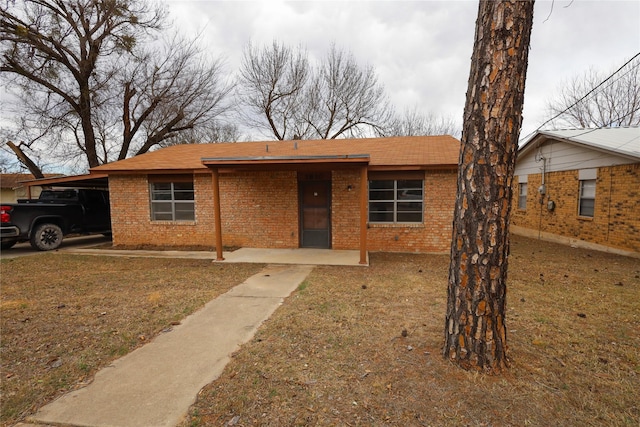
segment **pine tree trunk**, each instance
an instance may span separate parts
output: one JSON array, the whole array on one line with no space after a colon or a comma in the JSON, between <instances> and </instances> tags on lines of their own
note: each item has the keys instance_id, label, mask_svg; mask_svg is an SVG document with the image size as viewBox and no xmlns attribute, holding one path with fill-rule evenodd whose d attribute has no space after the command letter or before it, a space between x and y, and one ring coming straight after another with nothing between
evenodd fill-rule
<instances>
[{"instance_id":1,"label":"pine tree trunk","mask_svg":"<svg viewBox=\"0 0 640 427\"><path fill-rule=\"evenodd\" d=\"M464 368L488 372L499 372L508 367L507 348L507 332L505 323L507 270L509 247L509 224L512 195L511 187L522 120L522 109L534 2L510 0L490 1L481 0L479 8L464 117L462 141L458 175L458 190L455 208L448 287L448 296L443 354Z\"/></svg>"}]
</instances>

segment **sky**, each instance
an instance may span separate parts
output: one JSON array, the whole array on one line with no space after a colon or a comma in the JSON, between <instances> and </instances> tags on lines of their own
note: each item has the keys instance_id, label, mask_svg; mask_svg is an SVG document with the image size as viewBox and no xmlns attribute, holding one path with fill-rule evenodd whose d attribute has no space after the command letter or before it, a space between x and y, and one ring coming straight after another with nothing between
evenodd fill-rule
<instances>
[{"instance_id":1,"label":"sky","mask_svg":"<svg viewBox=\"0 0 640 427\"><path fill-rule=\"evenodd\" d=\"M239 68L244 47L250 42L261 45L277 40L293 46L300 45L307 49L310 58L322 58L333 44L352 53L361 64L373 66L391 101L398 111L416 108L426 115L430 113L451 118L461 127L479 2L463 0L453 1L244 1L168 0L170 15L179 31L185 35L200 33L210 53L225 58L227 69L234 74ZM592 68L607 73L615 70L640 51L640 0L554 0L536 0L525 96L521 139L536 130L546 117L546 104L559 90L562 84Z\"/></svg>"}]
</instances>

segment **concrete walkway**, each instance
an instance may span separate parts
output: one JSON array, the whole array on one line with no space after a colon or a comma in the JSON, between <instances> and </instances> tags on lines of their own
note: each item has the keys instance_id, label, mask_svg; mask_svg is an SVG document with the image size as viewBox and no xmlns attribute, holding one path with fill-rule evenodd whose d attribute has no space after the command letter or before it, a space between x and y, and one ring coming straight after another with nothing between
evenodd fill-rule
<instances>
[{"instance_id":1,"label":"concrete walkway","mask_svg":"<svg viewBox=\"0 0 640 427\"><path fill-rule=\"evenodd\" d=\"M157 337L149 343L116 361L96 374L94 381L86 387L69 393L40 409L29 421L40 424L117 427L148 427L175 426L184 418L201 388L215 380L222 372L232 353L252 338L258 328L279 306L283 301L307 276L314 267L307 265L284 266L280 265L271 265L231 290L208 303L205 307L187 318L172 330Z\"/></svg>"}]
</instances>

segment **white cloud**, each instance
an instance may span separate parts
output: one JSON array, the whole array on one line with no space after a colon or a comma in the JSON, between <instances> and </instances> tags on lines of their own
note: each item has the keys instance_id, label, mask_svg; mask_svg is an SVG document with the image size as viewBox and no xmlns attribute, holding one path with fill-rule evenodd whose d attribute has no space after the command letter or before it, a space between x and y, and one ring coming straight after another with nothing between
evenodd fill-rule
<instances>
[{"instance_id":1,"label":"white cloud","mask_svg":"<svg viewBox=\"0 0 640 427\"><path fill-rule=\"evenodd\" d=\"M217 53L227 56L230 68L237 71L243 47L251 40L257 43L268 43L274 39L293 45L300 44L307 48L312 59L324 56L332 42L352 52L361 62L374 66L392 101L399 110L416 106L421 110L452 117L461 123L473 44L474 29L478 6L477 1L326 1L304 2L267 1L261 2L236 1L170 1L170 7L178 22L194 31L206 27L207 44ZM552 97L561 83L591 67L607 71L621 64L640 50L640 1L537 0L536 4L525 99L523 135L534 130L543 120L546 99Z\"/></svg>"}]
</instances>

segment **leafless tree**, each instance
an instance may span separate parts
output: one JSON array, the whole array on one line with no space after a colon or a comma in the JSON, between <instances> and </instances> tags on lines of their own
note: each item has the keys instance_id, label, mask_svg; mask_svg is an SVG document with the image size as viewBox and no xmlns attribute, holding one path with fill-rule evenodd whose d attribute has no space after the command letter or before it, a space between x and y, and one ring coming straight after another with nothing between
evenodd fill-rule
<instances>
[{"instance_id":1,"label":"leafless tree","mask_svg":"<svg viewBox=\"0 0 640 427\"><path fill-rule=\"evenodd\" d=\"M73 163L82 160L90 167L144 152L179 132L212 122L227 108L222 101L231 88L221 78L221 62L207 59L195 44L175 37L168 40L157 37L164 27L165 12L161 7L142 0L1 0L3 5L0 11L0 75L18 101L12 106L36 126L15 126L16 139L24 140L31 150L45 150Z\"/></svg>"},{"instance_id":2,"label":"leafless tree","mask_svg":"<svg viewBox=\"0 0 640 427\"><path fill-rule=\"evenodd\" d=\"M204 127L200 127L179 133L163 141L160 145L165 146L181 144L204 143L239 142L249 139L242 134L236 125L227 123L215 122Z\"/></svg>"},{"instance_id":3,"label":"leafless tree","mask_svg":"<svg viewBox=\"0 0 640 427\"><path fill-rule=\"evenodd\" d=\"M54 0L26 0L19 3L21 7L15 7L13 1L6 0L0 12L0 41L2 45L1 72L14 74L14 83L26 91L30 90L45 98L59 98L66 109L73 111L79 120L84 140L82 144L90 166L97 166L99 162L92 119L95 89L106 86L117 70L117 61L106 61L105 56L119 56L132 49L142 31L158 27L162 20L162 11L149 9L148 3L133 1L117 1L81 0L72 1Z\"/></svg>"},{"instance_id":4,"label":"leafless tree","mask_svg":"<svg viewBox=\"0 0 640 427\"><path fill-rule=\"evenodd\" d=\"M391 119L391 109L373 68L360 66L353 55L332 46L327 56L315 66L308 60L306 51L300 47L292 48L275 41L271 45L259 48L251 44L245 51L238 86L239 103L247 108L251 116L245 117L248 121L278 140L301 138L333 139L346 136L359 136L365 134L383 134Z\"/></svg>"},{"instance_id":5,"label":"leafless tree","mask_svg":"<svg viewBox=\"0 0 640 427\"><path fill-rule=\"evenodd\" d=\"M298 118L303 107L304 93L310 77L309 62L305 51L300 47L294 49L274 40L270 46L258 47L252 44L248 45L244 52L239 76L238 93L238 99L240 103L248 108L249 112L243 116L247 123L265 131L279 140L291 139L295 136L307 135L308 130L306 125Z\"/></svg>"},{"instance_id":6,"label":"leafless tree","mask_svg":"<svg viewBox=\"0 0 640 427\"><path fill-rule=\"evenodd\" d=\"M122 98L122 141L117 159L123 159L131 155L141 154L182 132L218 125L215 121L231 107L224 101L233 87L224 81L221 61L205 57L203 51L196 45L197 40L189 41L175 37L158 49L149 49L137 58L127 70L119 75L121 85L116 91Z\"/></svg>"},{"instance_id":7,"label":"leafless tree","mask_svg":"<svg viewBox=\"0 0 640 427\"><path fill-rule=\"evenodd\" d=\"M637 56L623 67L614 72L606 73L592 69L574 77L560 87L558 95L547 102L547 107L549 119L547 124L551 127L558 128L596 128L605 127L640 126L640 57Z\"/></svg>"},{"instance_id":8,"label":"leafless tree","mask_svg":"<svg viewBox=\"0 0 640 427\"><path fill-rule=\"evenodd\" d=\"M425 115L420 113L416 107L412 109L406 109L401 116L395 116L388 128L386 132L386 136L412 136L435 135L451 135L459 138L461 133L461 129L452 118L437 115L431 112Z\"/></svg>"},{"instance_id":9,"label":"leafless tree","mask_svg":"<svg viewBox=\"0 0 640 427\"><path fill-rule=\"evenodd\" d=\"M305 97L306 108L304 110L303 122L309 126L311 138L326 139L333 139L343 136L358 137L368 133L383 134L392 116L392 110L385 94L384 88L378 81L374 68L370 66L361 67L353 55L337 48L333 44L328 54L315 70L314 77Z\"/></svg>"}]
</instances>

